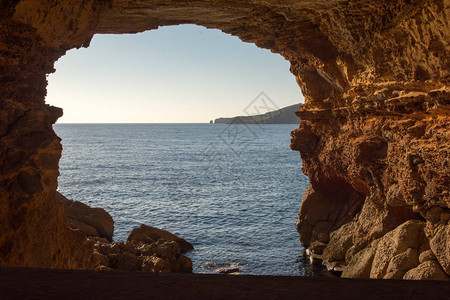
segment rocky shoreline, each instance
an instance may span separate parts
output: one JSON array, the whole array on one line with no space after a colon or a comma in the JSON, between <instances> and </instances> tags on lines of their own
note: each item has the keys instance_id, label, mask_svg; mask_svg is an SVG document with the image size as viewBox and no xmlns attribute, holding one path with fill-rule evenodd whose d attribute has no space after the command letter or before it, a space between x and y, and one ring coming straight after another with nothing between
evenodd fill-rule
<instances>
[{"instance_id":1,"label":"rocky shoreline","mask_svg":"<svg viewBox=\"0 0 450 300\"><path fill-rule=\"evenodd\" d=\"M77 201L71 201L57 191L57 197L64 206L65 215L69 228L85 235L93 250L93 259L94 261L92 269L102 271L108 271L115 270L137 272L168 273L192 273L192 261L182 254L194 249L190 243L183 239L178 237L167 231L142 224L138 228L134 228L128 236L127 241L117 242L113 242L114 222L112 217L103 208L92 208L87 205Z\"/></svg>"}]
</instances>

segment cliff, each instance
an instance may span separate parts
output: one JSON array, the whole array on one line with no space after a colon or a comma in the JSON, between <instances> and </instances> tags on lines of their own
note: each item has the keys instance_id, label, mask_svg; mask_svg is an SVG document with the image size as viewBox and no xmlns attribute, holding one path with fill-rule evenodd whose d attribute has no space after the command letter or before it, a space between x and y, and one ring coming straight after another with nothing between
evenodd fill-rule
<instances>
[{"instance_id":1,"label":"cliff","mask_svg":"<svg viewBox=\"0 0 450 300\"><path fill-rule=\"evenodd\" d=\"M247 124L299 124L299 119L295 114L298 110L301 104L296 104L290 106L279 109L278 110L270 111L264 114L248 116L241 116L229 118L219 118L214 120L214 123L234 124L238 123Z\"/></svg>"},{"instance_id":2,"label":"cliff","mask_svg":"<svg viewBox=\"0 0 450 300\"><path fill-rule=\"evenodd\" d=\"M81 233L69 229L64 218L63 206L56 199L58 164L61 153L60 141L51 126L62 114L62 110L45 105L46 74L54 72L54 62L70 48L87 47L95 33L131 33L158 28L158 26L191 23L218 29L281 55L290 61L292 73L304 93L305 101L297 113L300 120L299 128L292 133L292 149L300 151L303 163L303 172L310 177L310 186L302 201L298 226L301 241L312 255L349 277L445 279L450 275L450 206L449 185L450 151L449 26L450 0L389 1L385 0L332 0L265 1L191 0L187 1L147 0L69 1L16 0L1 2L0 7L0 162L0 265L64 268L94 268L98 265L91 242Z\"/></svg>"}]
</instances>

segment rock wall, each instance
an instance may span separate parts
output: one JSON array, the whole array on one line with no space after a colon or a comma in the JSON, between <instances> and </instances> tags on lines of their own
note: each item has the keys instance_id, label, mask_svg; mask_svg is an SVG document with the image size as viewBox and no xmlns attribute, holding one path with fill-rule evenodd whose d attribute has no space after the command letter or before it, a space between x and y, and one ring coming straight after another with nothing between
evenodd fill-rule
<instances>
[{"instance_id":1,"label":"rock wall","mask_svg":"<svg viewBox=\"0 0 450 300\"><path fill-rule=\"evenodd\" d=\"M398 3L392 6L389 17L397 11L399 15L383 26L383 17L371 16L372 24L361 24L358 29L360 42L356 43L355 52L359 52L358 71L352 76L346 76L351 85L340 96L324 100L321 104L314 100L300 108L298 115L301 120L300 128L292 133L292 148L300 151L303 161L303 171L309 176L311 184L302 201L298 224L301 241L315 258L322 259L327 268L342 272L345 277L444 279L450 274L449 262L450 239L446 231L449 223L450 149L450 105L449 70L448 1L417 2L416 10L396 11ZM409 234L399 234L398 230L405 230Z\"/></svg>"},{"instance_id":2,"label":"rock wall","mask_svg":"<svg viewBox=\"0 0 450 300\"><path fill-rule=\"evenodd\" d=\"M53 72L53 63L69 49L88 45L94 33L132 33L168 25L191 23L219 29L282 55L291 62L291 69L307 100L298 113L301 120L299 129L294 132L291 147L301 152L304 173L310 177L311 185L303 198L298 227L302 243L332 268L343 270L343 276L389 278L445 278L450 274L449 207L449 73L449 0L328 0L268 1L194 0L189 1L123 0L48 1L40 0L16 0L0 2L0 114L2 121L0 125L0 189L0 265L12 265L71 268L93 268L95 264L91 242L68 228L55 194L61 145L51 126L62 113L59 109L45 105L46 74Z\"/></svg>"}]
</instances>

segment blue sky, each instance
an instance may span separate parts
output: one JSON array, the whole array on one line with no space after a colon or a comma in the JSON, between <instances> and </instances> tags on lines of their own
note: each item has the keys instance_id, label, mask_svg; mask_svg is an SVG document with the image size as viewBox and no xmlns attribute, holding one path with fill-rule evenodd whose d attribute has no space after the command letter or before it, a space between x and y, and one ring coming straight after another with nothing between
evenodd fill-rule
<instances>
[{"instance_id":1,"label":"blue sky","mask_svg":"<svg viewBox=\"0 0 450 300\"><path fill-rule=\"evenodd\" d=\"M289 62L279 55L264 49L257 48L254 44L244 43L237 38L217 30L209 29L193 25L181 25L164 27L138 34L128 35L95 35L89 48L75 49L69 51L55 64L56 72L48 76L47 103L64 108L64 115L58 122L63 123L203 123L215 118L245 115L243 111L261 91L267 94L279 108L305 101L294 77L289 71Z\"/></svg>"}]
</instances>

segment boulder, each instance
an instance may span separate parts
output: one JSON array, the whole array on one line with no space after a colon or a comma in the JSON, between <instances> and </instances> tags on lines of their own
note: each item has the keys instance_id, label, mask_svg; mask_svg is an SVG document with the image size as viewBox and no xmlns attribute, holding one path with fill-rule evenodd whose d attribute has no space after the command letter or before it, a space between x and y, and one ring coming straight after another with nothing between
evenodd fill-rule
<instances>
[{"instance_id":1,"label":"boulder","mask_svg":"<svg viewBox=\"0 0 450 300\"><path fill-rule=\"evenodd\" d=\"M141 224L139 228L134 228L131 232L127 240L130 241L147 243L151 243L155 241L161 240L168 241L172 241L176 242L179 246L182 253L195 249L190 243L183 239L165 230L160 229L153 227L147 225Z\"/></svg>"},{"instance_id":2,"label":"boulder","mask_svg":"<svg viewBox=\"0 0 450 300\"><path fill-rule=\"evenodd\" d=\"M403 276L403 279L412 280L448 280L448 277L443 271L439 264L434 260L429 260L410 270Z\"/></svg>"},{"instance_id":3,"label":"boulder","mask_svg":"<svg viewBox=\"0 0 450 300\"><path fill-rule=\"evenodd\" d=\"M101 208L93 208L80 202L70 200L58 192L57 191L57 196L63 205L65 214L69 227L79 230L88 236L105 238L112 243L112 239L114 231L114 222L110 214Z\"/></svg>"},{"instance_id":4,"label":"boulder","mask_svg":"<svg viewBox=\"0 0 450 300\"><path fill-rule=\"evenodd\" d=\"M384 279L402 279L405 273L409 270L414 268L419 265L418 251L412 248L408 248L406 251L396 255L390 261L386 271L386 276L385 274Z\"/></svg>"},{"instance_id":5,"label":"boulder","mask_svg":"<svg viewBox=\"0 0 450 300\"><path fill-rule=\"evenodd\" d=\"M422 263L423 263L430 260L436 260L436 257L432 251L433 250L428 249L420 253L419 258L419 262Z\"/></svg>"},{"instance_id":6,"label":"boulder","mask_svg":"<svg viewBox=\"0 0 450 300\"><path fill-rule=\"evenodd\" d=\"M163 273L175 272L184 273L188 273L192 272L192 261L187 257L182 254L178 243L174 241L167 241L159 240L150 244L138 241L130 241L113 243L109 243L95 237L95 253L97 254L99 263L98 270L118 270L135 272L138 271L144 272Z\"/></svg>"},{"instance_id":7,"label":"boulder","mask_svg":"<svg viewBox=\"0 0 450 300\"><path fill-rule=\"evenodd\" d=\"M159 257L155 256L147 256L143 259L142 266L142 271L144 272L161 273L165 272L164 273L168 272L168 268L166 267L163 259Z\"/></svg>"},{"instance_id":8,"label":"boulder","mask_svg":"<svg viewBox=\"0 0 450 300\"><path fill-rule=\"evenodd\" d=\"M431 239L430 244L431 249L435 255L438 261L447 275L450 275L450 225L446 225L444 226L439 226L433 238Z\"/></svg>"},{"instance_id":9,"label":"boulder","mask_svg":"<svg viewBox=\"0 0 450 300\"><path fill-rule=\"evenodd\" d=\"M109 257L109 267L115 270L129 271L133 272L142 270L141 269L142 263L142 258L139 257L131 253L127 252L122 252L124 253L110 254Z\"/></svg>"},{"instance_id":10,"label":"boulder","mask_svg":"<svg viewBox=\"0 0 450 300\"><path fill-rule=\"evenodd\" d=\"M328 262L339 261L344 261L347 250L353 245L353 236L354 238L353 229L353 224L347 223L334 232L330 236L330 240L329 242L323 251L323 259Z\"/></svg>"},{"instance_id":11,"label":"boulder","mask_svg":"<svg viewBox=\"0 0 450 300\"><path fill-rule=\"evenodd\" d=\"M171 272L188 273L192 273L192 261L187 257L182 254L182 248L184 252L194 249L191 244L167 231L159 229L142 224L139 228L133 229L129 236L127 241L122 242L110 243L105 239L97 237L89 239L94 242L94 247L97 254L99 263L98 270L108 270L137 271L159 273L167 273Z\"/></svg>"},{"instance_id":12,"label":"boulder","mask_svg":"<svg viewBox=\"0 0 450 300\"><path fill-rule=\"evenodd\" d=\"M422 238L424 237L424 222L416 220L411 220L404 223L395 229L389 232L381 238L377 246L370 274L370 278L384 278L386 274L391 261L395 260L399 260L399 262L392 262L391 269L389 269L390 274L398 272L392 268L397 265L403 267L403 257L396 257L397 255L406 251L410 248L418 248ZM418 256L417 258L417 264L418 262Z\"/></svg>"},{"instance_id":13,"label":"boulder","mask_svg":"<svg viewBox=\"0 0 450 300\"><path fill-rule=\"evenodd\" d=\"M343 272L341 277L346 278L369 278L373 260L375 253L375 249L371 247L367 247L355 254L352 259L346 267L344 267Z\"/></svg>"},{"instance_id":14,"label":"boulder","mask_svg":"<svg viewBox=\"0 0 450 300\"><path fill-rule=\"evenodd\" d=\"M93 227L76 219L70 218L66 218L68 223L68 226L73 229L77 229L84 233L86 236L93 237L100 237L100 236L96 229Z\"/></svg>"},{"instance_id":15,"label":"boulder","mask_svg":"<svg viewBox=\"0 0 450 300\"><path fill-rule=\"evenodd\" d=\"M178 264L179 267L178 272L185 273L192 273L192 263L191 259L183 255L180 255L177 260Z\"/></svg>"}]
</instances>

